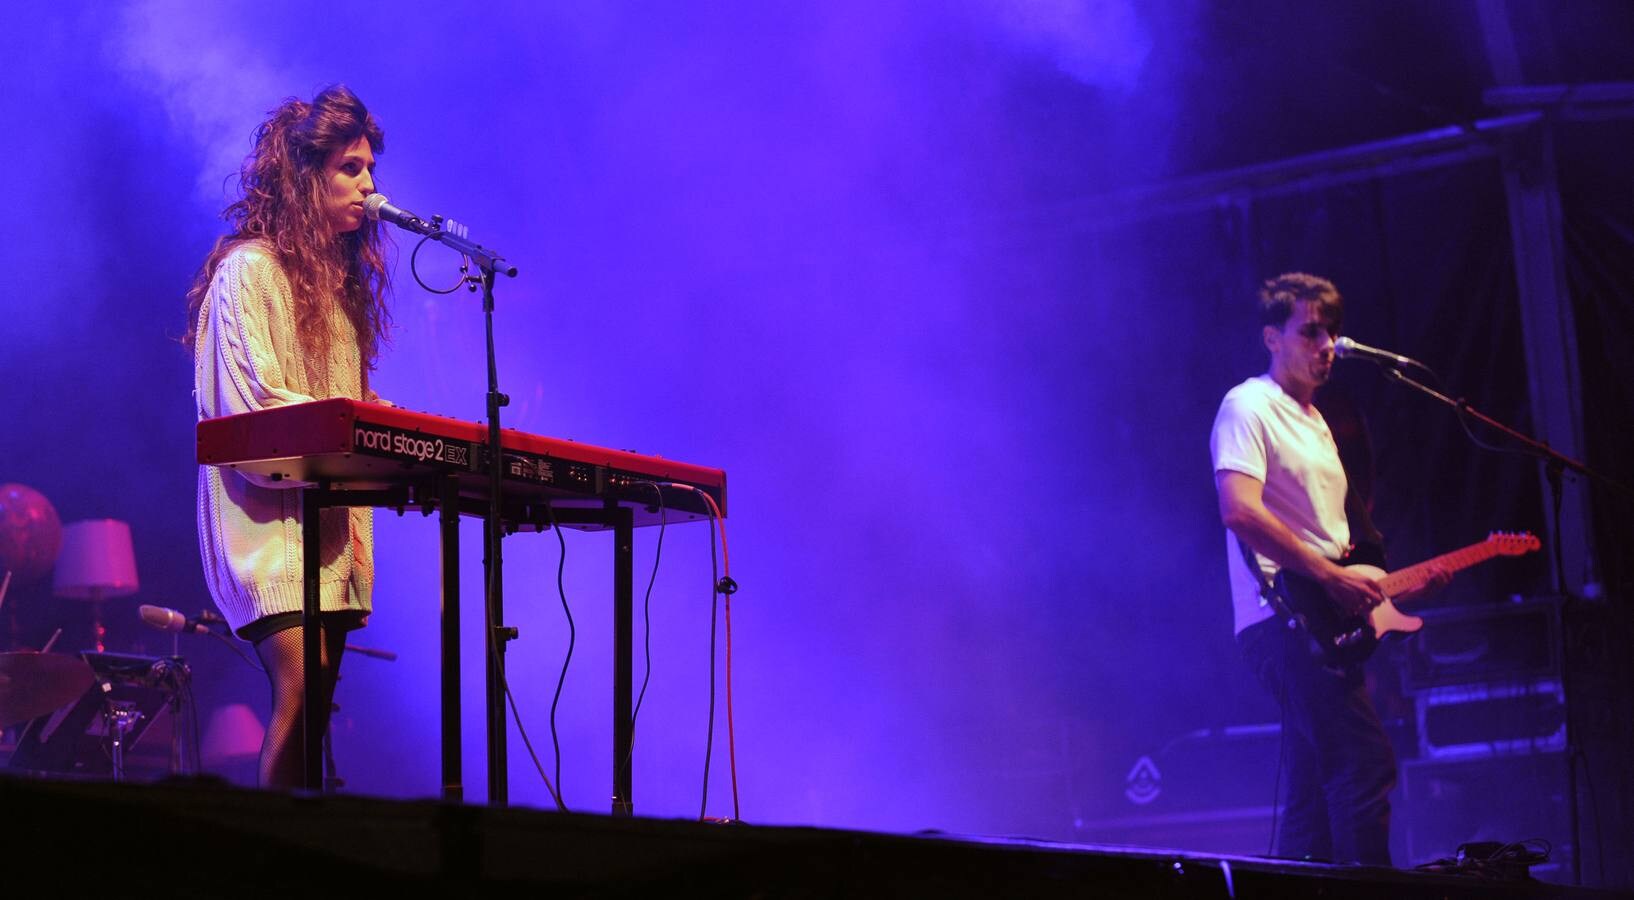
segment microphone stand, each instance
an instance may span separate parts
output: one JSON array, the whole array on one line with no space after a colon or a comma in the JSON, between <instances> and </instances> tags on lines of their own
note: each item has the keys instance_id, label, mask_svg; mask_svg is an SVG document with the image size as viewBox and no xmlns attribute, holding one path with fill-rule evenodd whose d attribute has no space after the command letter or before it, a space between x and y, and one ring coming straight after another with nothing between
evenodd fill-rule
<instances>
[{"instance_id":1,"label":"microphone stand","mask_svg":"<svg viewBox=\"0 0 1634 900\"><path fill-rule=\"evenodd\" d=\"M1387 372L1394 380L1415 389L1452 408L1458 417L1468 416L1519 443L1521 451L1538 459L1545 466L1545 476L1550 488L1556 582L1556 589L1561 599L1561 683L1569 811L1569 826L1571 833L1574 883L1582 885L1582 848L1580 840L1580 811L1576 766L1582 751L1576 744L1576 731L1572 723L1572 697L1570 653L1570 640L1566 638L1568 608L1573 598L1567 592L1564 573L1563 551L1560 540L1563 493L1563 473L1568 470L1628 496L1634 496L1634 490L1541 442L1477 410L1464 398L1454 399L1406 375L1398 365L1388 365Z\"/></svg>"},{"instance_id":2,"label":"microphone stand","mask_svg":"<svg viewBox=\"0 0 1634 900\"><path fill-rule=\"evenodd\" d=\"M492 251L442 227L440 218L435 220L430 237L471 259L481 271L482 303L485 322L487 381L486 405L487 421L487 467L489 500L484 523L485 621L485 654L487 661L488 803L503 805L508 801L506 735L502 701L505 645L517 636L516 630L504 627L502 612L502 565L501 544L503 536L502 501L503 461L499 410L510 403L508 396L499 391L494 332L494 284L498 273L515 278L518 270Z\"/></svg>"},{"instance_id":3,"label":"microphone stand","mask_svg":"<svg viewBox=\"0 0 1634 900\"><path fill-rule=\"evenodd\" d=\"M1504 435L1520 445L1521 451L1535 457L1544 464L1546 477L1551 489L1553 525L1557 537L1560 532L1560 518L1563 495L1562 475L1564 471L1570 471L1634 498L1633 489L1536 439L1481 412L1463 398L1454 399L1406 375L1398 365L1388 365L1385 371L1396 381L1419 391L1452 408L1457 415L1471 418ZM1562 550L1558 538L1554 543L1556 589L1562 596L1566 595Z\"/></svg>"}]
</instances>

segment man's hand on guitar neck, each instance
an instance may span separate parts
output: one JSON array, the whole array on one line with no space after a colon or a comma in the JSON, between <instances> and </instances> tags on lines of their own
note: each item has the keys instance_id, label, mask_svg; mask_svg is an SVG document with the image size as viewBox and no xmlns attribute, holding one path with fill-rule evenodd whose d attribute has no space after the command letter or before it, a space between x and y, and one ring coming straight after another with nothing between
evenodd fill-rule
<instances>
[{"instance_id":1,"label":"man's hand on guitar neck","mask_svg":"<svg viewBox=\"0 0 1634 900\"><path fill-rule=\"evenodd\" d=\"M1373 569L1361 569L1332 565L1333 570L1318 578L1335 602L1349 614L1364 615L1387 598L1394 601L1416 601L1434 594L1450 583L1453 574L1443 566L1435 565L1425 568L1420 579L1405 589L1398 588L1398 593L1393 596L1386 594Z\"/></svg>"}]
</instances>

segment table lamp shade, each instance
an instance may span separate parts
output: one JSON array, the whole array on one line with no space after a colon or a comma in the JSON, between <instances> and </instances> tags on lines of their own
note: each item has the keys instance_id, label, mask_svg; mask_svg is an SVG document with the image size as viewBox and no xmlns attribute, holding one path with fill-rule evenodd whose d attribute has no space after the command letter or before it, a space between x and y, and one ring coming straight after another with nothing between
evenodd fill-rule
<instances>
[{"instance_id":1,"label":"table lamp shade","mask_svg":"<svg viewBox=\"0 0 1634 900\"><path fill-rule=\"evenodd\" d=\"M129 524L118 520L101 519L75 522L64 526L61 550L56 562L53 591L56 596L80 598L125 596L137 592L139 585Z\"/></svg>"}]
</instances>

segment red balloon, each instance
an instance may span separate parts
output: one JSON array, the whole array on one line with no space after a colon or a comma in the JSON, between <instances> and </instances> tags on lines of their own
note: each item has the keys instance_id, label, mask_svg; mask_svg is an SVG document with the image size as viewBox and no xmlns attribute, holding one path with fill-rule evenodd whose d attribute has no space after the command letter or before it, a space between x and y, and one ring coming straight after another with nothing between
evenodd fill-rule
<instances>
[{"instance_id":1,"label":"red balloon","mask_svg":"<svg viewBox=\"0 0 1634 900\"><path fill-rule=\"evenodd\" d=\"M44 495L26 485L7 483L0 486L0 568L11 571L15 583L24 583L40 577L51 571L60 549L62 538L61 522L54 507Z\"/></svg>"}]
</instances>

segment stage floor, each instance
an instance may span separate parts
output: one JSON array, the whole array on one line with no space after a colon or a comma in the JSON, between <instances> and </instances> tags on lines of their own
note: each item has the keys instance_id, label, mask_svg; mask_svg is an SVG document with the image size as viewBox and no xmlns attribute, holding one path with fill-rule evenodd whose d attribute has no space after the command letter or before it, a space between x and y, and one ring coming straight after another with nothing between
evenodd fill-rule
<instances>
[{"instance_id":1,"label":"stage floor","mask_svg":"<svg viewBox=\"0 0 1634 900\"><path fill-rule=\"evenodd\" d=\"M179 897L383 896L392 889L462 896L640 897L701 894L764 897L1262 897L1378 898L1625 897L1634 895L1532 882L1312 864L1101 845L1076 845L936 833L901 835L803 827L714 824L341 796L296 796L199 781L123 785L2 777L0 789L12 875L74 891Z\"/></svg>"}]
</instances>

